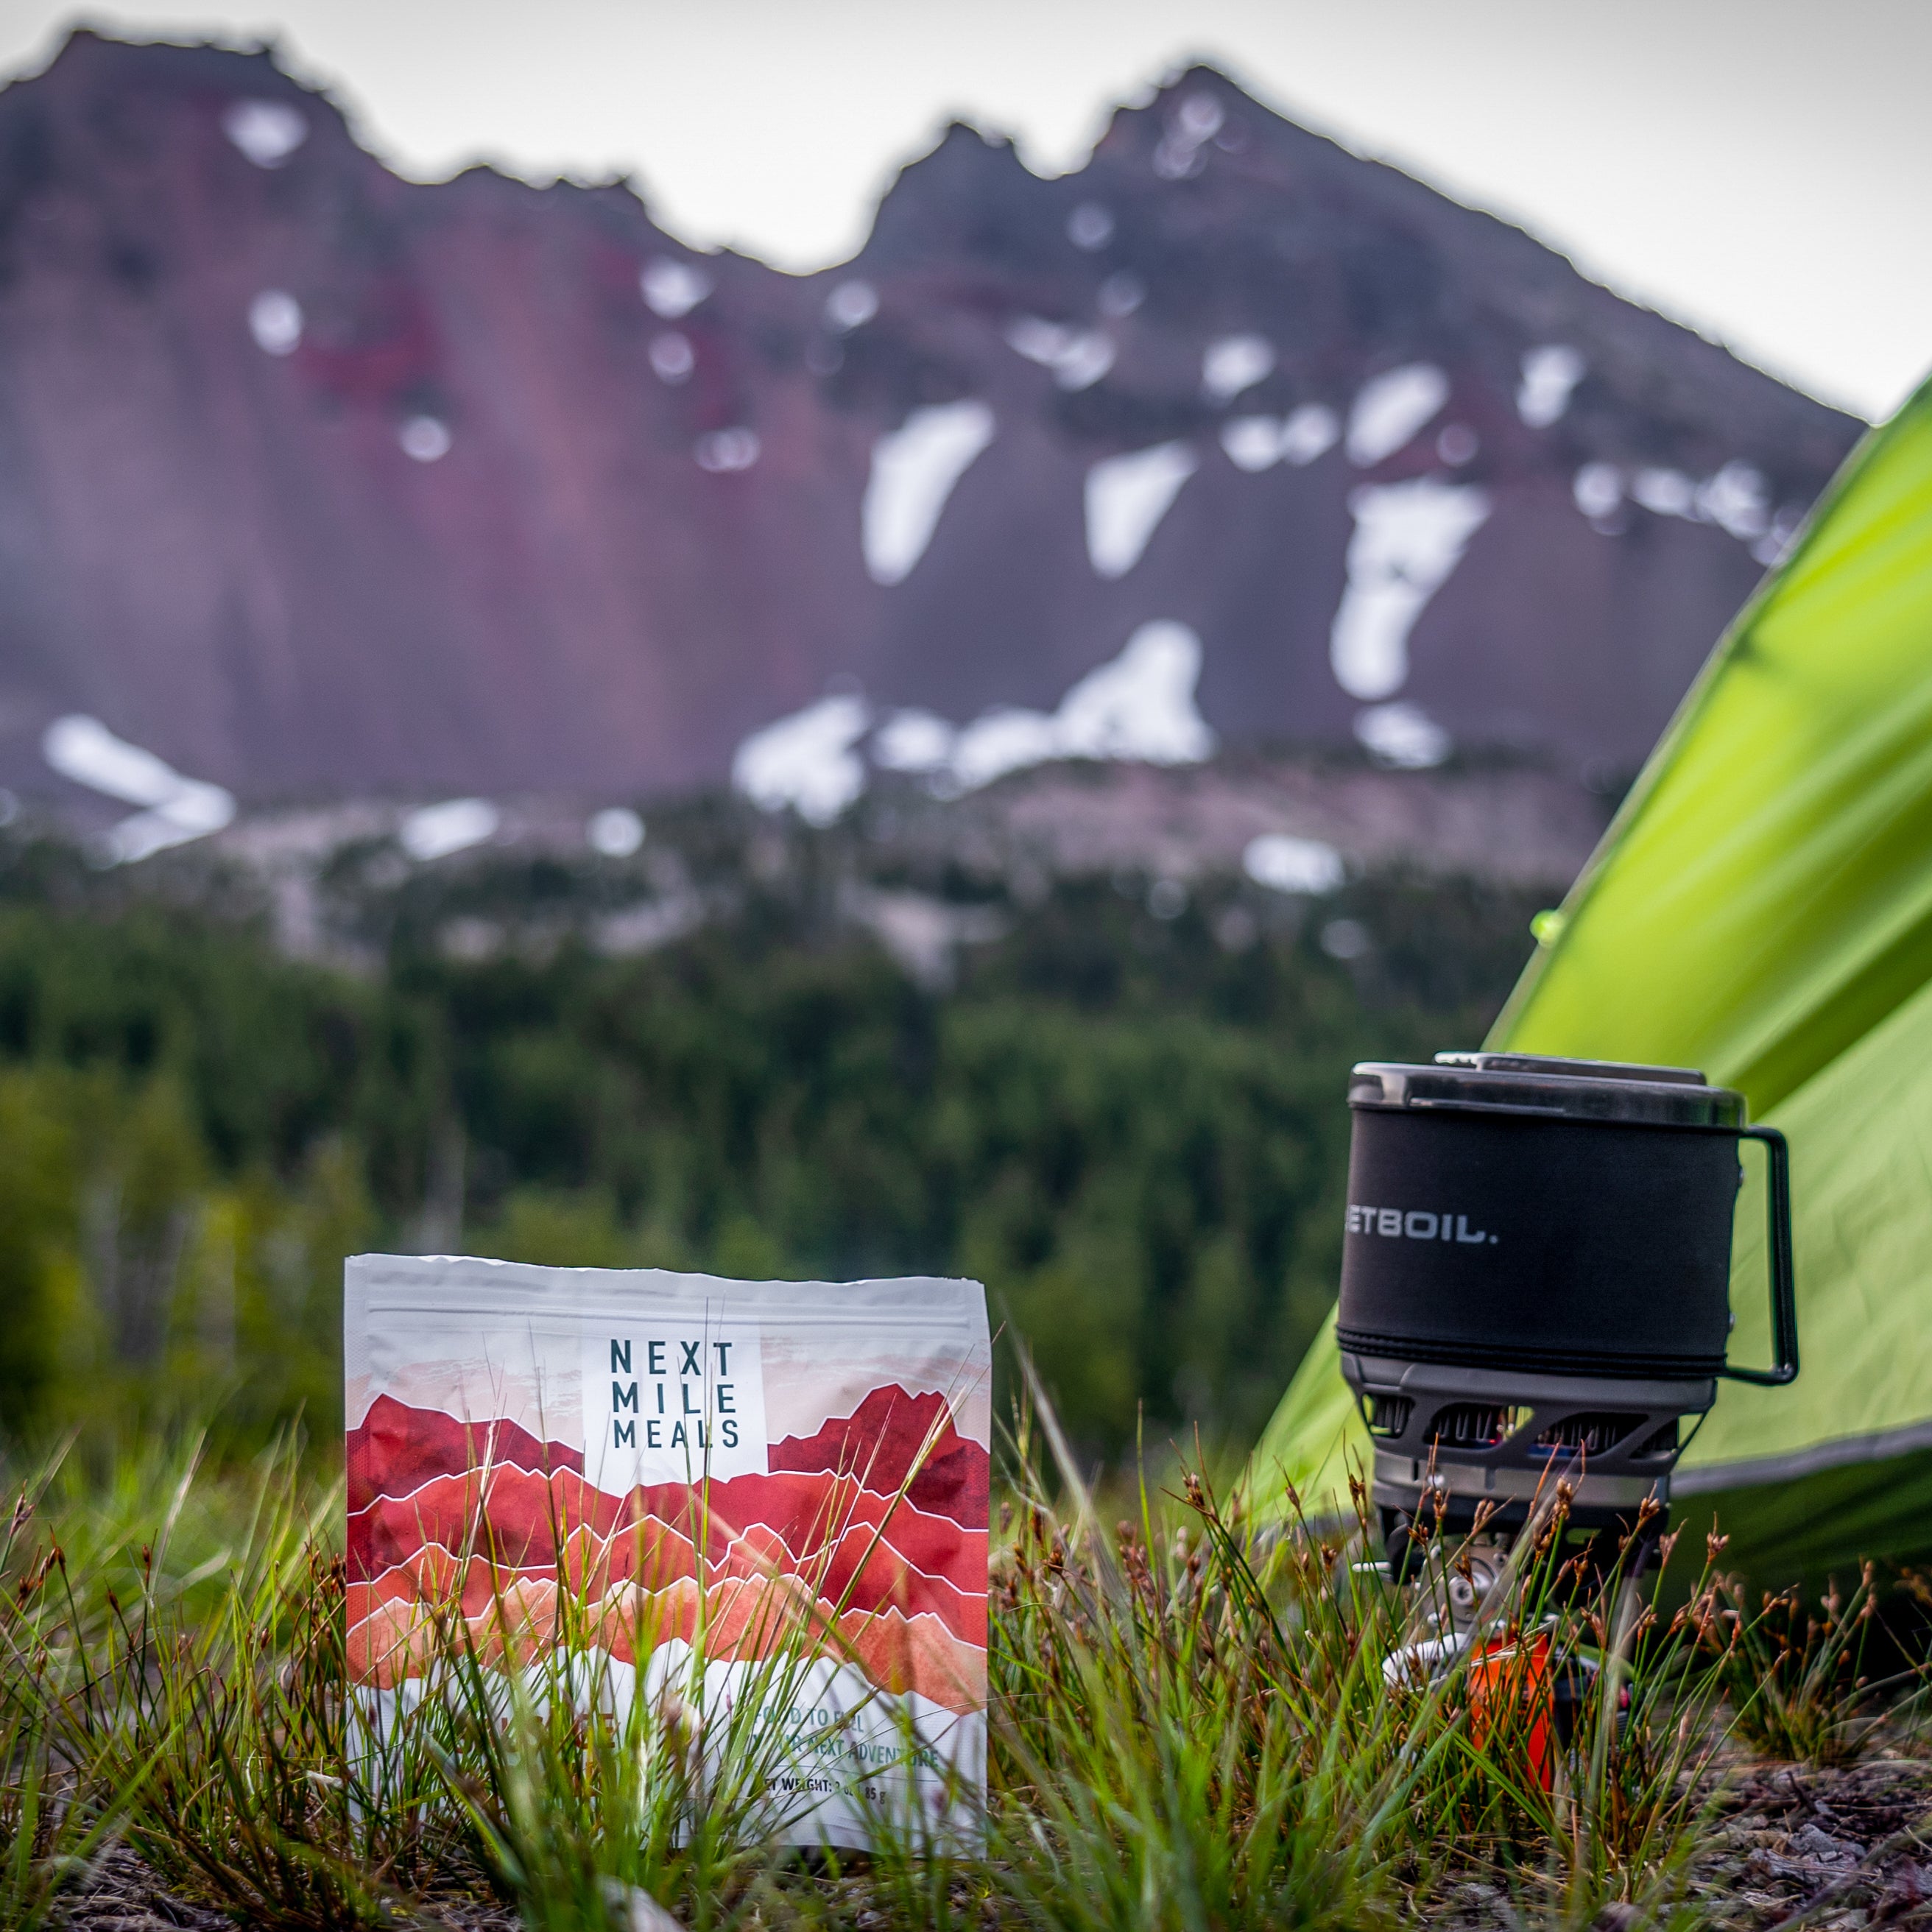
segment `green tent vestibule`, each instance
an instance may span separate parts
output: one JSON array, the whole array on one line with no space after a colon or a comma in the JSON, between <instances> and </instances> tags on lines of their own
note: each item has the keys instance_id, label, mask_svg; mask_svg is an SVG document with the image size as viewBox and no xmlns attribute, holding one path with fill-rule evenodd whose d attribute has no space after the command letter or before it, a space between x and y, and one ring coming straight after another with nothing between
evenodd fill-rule
<instances>
[{"instance_id":1,"label":"green tent vestibule","mask_svg":"<svg viewBox=\"0 0 1932 1932\"><path fill-rule=\"evenodd\" d=\"M1540 944L1486 1043L1493 1049L1693 1066L1747 1094L1753 1118L1782 1128L1791 1143L1802 1373L1785 1389L1727 1382L1672 1479L1679 1522L1718 1520L1732 1540L1724 1560L1773 1586L1855 1563L1932 1554L1932 382L1855 452L1799 541L1722 639L1558 914L1539 922ZM1258 1506L1280 1510L1291 1483L1311 1516L1348 1512L1347 1474L1368 1462L1369 1439L1341 1378L1331 1328L1313 1344L1257 1450L1252 1474ZM1762 1171L1753 1169L1740 1198L1732 1286L1734 1362L1769 1360Z\"/></svg>"}]
</instances>

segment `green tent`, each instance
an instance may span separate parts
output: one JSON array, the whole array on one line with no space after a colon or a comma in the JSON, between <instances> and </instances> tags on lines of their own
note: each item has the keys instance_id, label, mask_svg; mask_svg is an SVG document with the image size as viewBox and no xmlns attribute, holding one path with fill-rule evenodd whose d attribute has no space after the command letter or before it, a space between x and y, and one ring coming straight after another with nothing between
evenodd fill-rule
<instances>
[{"instance_id":1,"label":"green tent","mask_svg":"<svg viewBox=\"0 0 1932 1932\"><path fill-rule=\"evenodd\" d=\"M1725 634L1560 912L1538 920L1538 948L1490 1037L1492 1048L1696 1066L1747 1094L1753 1117L1784 1129L1791 1147L1803 1372L1787 1389L1728 1384L1678 1467L1679 1520L1720 1519L1736 1560L1764 1582L1814 1576L1862 1556L1896 1558L1932 1552L1932 382L1853 454L1797 546ZM1340 1374L1331 1330L1313 1345L1258 1449L1254 1479L1264 1506L1291 1482L1312 1511L1345 1504L1348 1467L1366 1464L1369 1443ZM1770 1360L1760 1174L1740 1197L1732 1292L1734 1361Z\"/></svg>"}]
</instances>

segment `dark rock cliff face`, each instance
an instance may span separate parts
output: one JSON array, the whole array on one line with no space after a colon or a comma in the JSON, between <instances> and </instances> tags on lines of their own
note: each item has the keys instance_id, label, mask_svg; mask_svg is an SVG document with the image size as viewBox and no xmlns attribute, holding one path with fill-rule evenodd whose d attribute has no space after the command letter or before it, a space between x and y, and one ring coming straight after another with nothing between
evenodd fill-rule
<instances>
[{"instance_id":1,"label":"dark rock cliff face","mask_svg":"<svg viewBox=\"0 0 1932 1932\"><path fill-rule=\"evenodd\" d=\"M256 55L120 44L80 33L46 74L0 93L0 783L46 791L45 728L75 712L245 800L455 791L644 794L722 777L748 735L817 706L740 772L754 788L832 811L874 760L958 788L1055 752L1189 758L1212 742L1365 742L1398 764L1493 746L1612 771L1640 759L1720 630L1852 443L1859 426L1587 280L1531 238L1280 120L1205 70L1118 116L1082 173L1049 182L964 128L902 173L854 263L808 278L683 248L625 187L531 188L479 169L433 188L400 182L356 146L337 110Z\"/></svg>"}]
</instances>

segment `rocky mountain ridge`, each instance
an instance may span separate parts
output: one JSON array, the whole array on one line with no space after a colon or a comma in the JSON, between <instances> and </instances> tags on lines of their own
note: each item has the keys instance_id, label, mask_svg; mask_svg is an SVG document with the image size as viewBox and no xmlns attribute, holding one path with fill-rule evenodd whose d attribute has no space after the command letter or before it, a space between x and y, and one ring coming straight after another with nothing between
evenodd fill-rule
<instances>
[{"instance_id":1,"label":"rocky mountain ridge","mask_svg":"<svg viewBox=\"0 0 1932 1932\"><path fill-rule=\"evenodd\" d=\"M114 818L122 857L208 833L242 808L278 802L537 794L631 802L721 780L823 821L890 771L948 796L1059 758L1196 763L1222 746L1364 746L1382 764L1422 768L1474 748L1610 782L1638 763L1717 634L1850 447L1859 425L1586 280L1532 238L1275 116L1212 70L1195 69L1114 119L1081 172L1041 181L1004 143L956 126L898 177L853 262L806 278L679 244L626 186L531 188L478 167L437 187L402 182L357 146L339 112L257 53L121 44L80 32L45 73L0 92L0 783Z\"/></svg>"}]
</instances>

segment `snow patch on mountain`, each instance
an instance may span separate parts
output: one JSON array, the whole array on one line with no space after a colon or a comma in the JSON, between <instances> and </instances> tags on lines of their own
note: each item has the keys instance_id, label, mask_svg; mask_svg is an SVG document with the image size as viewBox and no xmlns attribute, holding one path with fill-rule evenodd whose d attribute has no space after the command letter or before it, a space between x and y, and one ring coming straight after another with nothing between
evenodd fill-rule
<instances>
[{"instance_id":1,"label":"snow patch on mountain","mask_svg":"<svg viewBox=\"0 0 1932 1932\"><path fill-rule=\"evenodd\" d=\"M1097 575L1110 579L1122 577L1136 564L1181 488L1198 466L1198 455L1187 442L1174 441L1101 460L1090 467L1085 483L1085 524L1090 560Z\"/></svg>"},{"instance_id":2,"label":"snow patch on mountain","mask_svg":"<svg viewBox=\"0 0 1932 1932\"><path fill-rule=\"evenodd\" d=\"M878 293L872 284L862 279L850 278L837 284L826 297L824 312L827 325L838 332L847 333L873 320L878 310Z\"/></svg>"},{"instance_id":3,"label":"snow patch on mountain","mask_svg":"<svg viewBox=\"0 0 1932 1932\"><path fill-rule=\"evenodd\" d=\"M304 317L298 301L284 290L266 290L257 294L250 303L248 316L250 332L256 345L263 352L279 358L290 355L300 345Z\"/></svg>"},{"instance_id":4,"label":"snow patch on mountain","mask_svg":"<svg viewBox=\"0 0 1932 1932\"><path fill-rule=\"evenodd\" d=\"M1274 349L1264 337L1254 334L1240 334L1216 340L1203 352L1202 387L1204 394L1211 404L1222 406L1264 379L1275 369L1276 358Z\"/></svg>"},{"instance_id":5,"label":"snow patch on mountain","mask_svg":"<svg viewBox=\"0 0 1932 1932\"><path fill-rule=\"evenodd\" d=\"M1435 365L1418 363L1402 366L1370 380L1358 394L1350 413L1346 446L1350 459L1359 466L1369 466L1401 450L1445 405L1450 390L1445 373Z\"/></svg>"},{"instance_id":6,"label":"snow patch on mountain","mask_svg":"<svg viewBox=\"0 0 1932 1932\"><path fill-rule=\"evenodd\" d=\"M1580 511L1594 522L1600 523L1612 516L1623 502L1624 479L1616 465L1595 460L1580 466L1573 480L1573 496Z\"/></svg>"},{"instance_id":7,"label":"snow patch on mountain","mask_svg":"<svg viewBox=\"0 0 1932 1932\"><path fill-rule=\"evenodd\" d=\"M1170 620L1154 620L1138 627L1118 656L1078 680L1052 714L1016 707L997 707L958 733L944 761L928 766L950 780L946 790L974 790L1012 770L1060 758L1134 760L1160 764L1198 763L1212 754L1216 740L1199 714L1194 699L1202 660L1200 638L1189 626Z\"/></svg>"},{"instance_id":8,"label":"snow patch on mountain","mask_svg":"<svg viewBox=\"0 0 1932 1932\"><path fill-rule=\"evenodd\" d=\"M1586 371L1588 364L1581 352L1568 345L1547 344L1532 348L1524 355L1521 365L1521 378L1516 394L1516 407L1522 422L1532 428L1546 428L1559 420L1567 409L1573 392Z\"/></svg>"},{"instance_id":9,"label":"snow patch on mountain","mask_svg":"<svg viewBox=\"0 0 1932 1932\"><path fill-rule=\"evenodd\" d=\"M1396 769L1428 769L1443 763L1453 748L1449 734L1417 706L1402 700L1372 706L1358 715L1353 726L1354 736L1378 763Z\"/></svg>"},{"instance_id":10,"label":"snow patch on mountain","mask_svg":"<svg viewBox=\"0 0 1932 1932\"><path fill-rule=\"evenodd\" d=\"M1484 489L1426 476L1398 484L1358 488L1348 500L1355 524L1347 553L1348 584L1330 630L1330 662L1337 682L1352 696L1366 700L1387 698L1400 688L1408 674L1407 640L1432 594L1455 568L1471 538L1490 514L1491 499Z\"/></svg>"},{"instance_id":11,"label":"snow patch on mountain","mask_svg":"<svg viewBox=\"0 0 1932 1932\"><path fill-rule=\"evenodd\" d=\"M71 713L52 721L42 736L42 753L49 766L62 777L116 800L146 808L116 824L107 836L107 854L116 862L130 862L220 830L234 819L236 801L220 786L186 778L154 754L118 737L95 717Z\"/></svg>"},{"instance_id":12,"label":"snow patch on mountain","mask_svg":"<svg viewBox=\"0 0 1932 1932\"><path fill-rule=\"evenodd\" d=\"M1111 211L1100 203L1090 201L1080 203L1070 213L1066 227L1069 238L1076 247L1089 253L1104 248L1113 237L1116 224Z\"/></svg>"},{"instance_id":13,"label":"snow patch on mountain","mask_svg":"<svg viewBox=\"0 0 1932 1932\"><path fill-rule=\"evenodd\" d=\"M1340 437L1340 423L1335 412L1322 404L1303 404L1280 420L1268 416L1247 416L1230 419L1222 428L1220 440L1223 449L1236 466L1250 473L1258 473L1284 460L1294 466L1304 466L1330 449Z\"/></svg>"},{"instance_id":14,"label":"snow patch on mountain","mask_svg":"<svg viewBox=\"0 0 1932 1932\"><path fill-rule=\"evenodd\" d=\"M762 448L761 440L755 431L744 425L734 425L705 434L694 444L694 458L699 467L710 473L731 473L749 469L758 460Z\"/></svg>"},{"instance_id":15,"label":"snow patch on mountain","mask_svg":"<svg viewBox=\"0 0 1932 1932\"><path fill-rule=\"evenodd\" d=\"M1006 329L1006 340L1018 354L1050 370L1058 386L1072 393L1090 387L1112 368L1116 352L1112 339L1101 331L1079 329L1024 315L1016 319Z\"/></svg>"},{"instance_id":16,"label":"snow patch on mountain","mask_svg":"<svg viewBox=\"0 0 1932 1932\"><path fill-rule=\"evenodd\" d=\"M1689 518L1695 516L1696 491L1693 479L1679 470L1656 466L1639 470L1630 481L1630 494L1634 502L1655 514Z\"/></svg>"},{"instance_id":17,"label":"snow patch on mountain","mask_svg":"<svg viewBox=\"0 0 1932 1932\"><path fill-rule=\"evenodd\" d=\"M1340 439L1340 422L1334 410L1318 404L1305 404L1297 408L1283 420L1280 447L1283 460L1295 466L1305 466L1324 454Z\"/></svg>"},{"instance_id":18,"label":"snow patch on mountain","mask_svg":"<svg viewBox=\"0 0 1932 1932\"><path fill-rule=\"evenodd\" d=\"M1223 128L1226 110L1212 95L1196 92L1184 98L1168 123L1166 135L1154 152L1154 172L1164 180L1179 181L1199 173L1204 162L1201 150Z\"/></svg>"},{"instance_id":19,"label":"snow patch on mountain","mask_svg":"<svg viewBox=\"0 0 1932 1932\"><path fill-rule=\"evenodd\" d=\"M1767 481L1760 471L1748 463L1736 459L1725 464L1699 488L1696 499L1699 512L1740 541L1750 542L1762 537L1770 526L1771 518Z\"/></svg>"},{"instance_id":20,"label":"snow patch on mountain","mask_svg":"<svg viewBox=\"0 0 1932 1932\"><path fill-rule=\"evenodd\" d=\"M860 512L862 552L868 574L878 583L890 586L903 581L926 550L950 495L968 467L992 442L996 424L992 410L983 400L970 398L914 410L900 428L878 438L873 446L869 477Z\"/></svg>"},{"instance_id":21,"label":"snow patch on mountain","mask_svg":"<svg viewBox=\"0 0 1932 1932\"><path fill-rule=\"evenodd\" d=\"M398 446L414 461L424 464L439 461L449 452L454 441L448 425L434 416L418 415L407 418L398 428Z\"/></svg>"},{"instance_id":22,"label":"snow patch on mountain","mask_svg":"<svg viewBox=\"0 0 1932 1932\"><path fill-rule=\"evenodd\" d=\"M922 708L896 710L880 723L866 750L875 768L922 776L935 794L954 798L1014 771L1058 759L1120 760L1168 765L1198 763L1213 755L1217 741L1195 704L1203 654L1199 637L1184 623L1159 620L1139 626L1119 654L1078 680L1052 712L1016 706L995 707L962 728ZM830 824L864 792L868 773L859 748L874 716L863 698L848 694L829 696L752 734L741 744L733 763L733 784L766 810L791 808L814 824Z\"/></svg>"},{"instance_id":23,"label":"snow patch on mountain","mask_svg":"<svg viewBox=\"0 0 1932 1932\"><path fill-rule=\"evenodd\" d=\"M897 711L878 730L869 748L873 762L883 769L917 775L940 771L949 766L958 735L956 727L929 710L915 707Z\"/></svg>"},{"instance_id":24,"label":"snow patch on mountain","mask_svg":"<svg viewBox=\"0 0 1932 1932\"><path fill-rule=\"evenodd\" d=\"M466 797L446 800L417 809L404 818L397 836L407 855L421 863L428 863L484 843L495 836L502 823L500 809L487 799Z\"/></svg>"},{"instance_id":25,"label":"snow patch on mountain","mask_svg":"<svg viewBox=\"0 0 1932 1932\"><path fill-rule=\"evenodd\" d=\"M871 707L856 694L830 695L753 734L741 743L733 760L732 782L736 788L764 810L791 808L814 826L830 825L862 793L866 782L865 766L854 748L872 722Z\"/></svg>"},{"instance_id":26,"label":"snow patch on mountain","mask_svg":"<svg viewBox=\"0 0 1932 1932\"><path fill-rule=\"evenodd\" d=\"M1628 474L1613 464L1598 460L1581 465L1573 478L1573 496L1578 508L1601 533L1620 534L1627 520L1619 514L1627 500L1654 515L1713 524L1748 547L1755 560L1768 566L1780 560L1802 516L1802 509L1789 505L1773 513L1769 482L1757 466L1735 458L1702 482L1681 470L1658 465L1640 468Z\"/></svg>"},{"instance_id":27,"label":"snow patch on mountain","mask_svg":"<svg viewBox=\"0 0 1932 1932\"><path fill-rule=\"evenodd\" d=\"M616 859L630 856L642 848L646 836L645 820L634 809L626 807L607 807L592 814L586 822L585 838L587 846L601 856Z\"/></svg>"},{"instance_id":28,"label":"snow patch on mountain","mask_svg":"<svg viewBox=\"0 0 1932 1932\"><path fill-rule=\"evenodd\" d=\"M654 373L667 385L676 386L688 379L694 368L694 351L688 338L678 331L666 331L653 338L647 352Z\"/></svg>"},{"instance_id":29,"label":"snow patch on mountain","mask_svg":"<svg viewBox=\"0 0 1932 1932\"><path fill-rule=\"evenodd\" d=\"M248 98L233 102L222 116L222 129L232 145L254 165L266 170L283 166L308 139L310 130L307 116L291 103L273 99Z\"/></svg>"},{"instance_id":30,"label":"snow patch on mountain","mask_svg":"<svg viewBox=\"0 0 1932 1932\"><path fill-rule=\"evenodd\" d=\"M646 304L655 314L666 320L679 320L703 302L712 290L715 281L710 274L691 264L669 256L657 256L646 263L640 273L640 290Z\"/></svg>"},{"instance_id":31,"label":"snow patch on mountain","mask_svg":"<svg viewBox=\"0 0 1932 1932\"><path fill-rule=\"evenodd\" d=\"M1243 872L1256 883L1280 892L1316 896L1334 891L1343 883L1346 867L1336 848L1322 842L1283 833L1264 833L1252 838L1244 849L1241 862Z\"/></svg>"}]
</instances>

